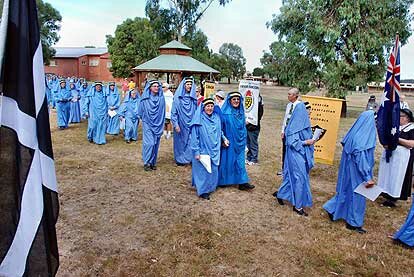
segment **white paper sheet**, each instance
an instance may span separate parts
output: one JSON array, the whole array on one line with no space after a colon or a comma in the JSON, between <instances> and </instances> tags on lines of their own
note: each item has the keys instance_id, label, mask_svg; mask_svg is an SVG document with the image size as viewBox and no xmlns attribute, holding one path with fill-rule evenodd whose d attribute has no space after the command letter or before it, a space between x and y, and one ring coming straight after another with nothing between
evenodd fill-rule
<instances>
[{"instance_id":1,"label":"white paper sheet","mask_svg":"<svg viewBox=\"0 0 414 277\"><path fill-rule=\"evenodd\" d=\"M356 193L360 194L368 199L374 202L383 191L382 188L376 185L370 188L365 188L366 182L362 183L353 191Z\"/></svg>"},{"instance_id":2,"label":"white paper sheet","mask_svg":"<svg viewBox=\"0 0 414 277\"><path fill-rule=\"evenodd\" d=\"M316 141L319 140L320 135L321 136L323 129L319 128L316 128L314 132L313 137L312 139Z\"/></svg>"},{"instance_id":3,"label":"white paper sheet","mask_svg":"<svg viewBox=\"0 0 414 277\"><path fill-rule=\"evenodd\" d=\"M205 154L201 154L200 156L200 160L199 160L205 168L206 169L208 173L212 173L211 168L211 160L210 156Z\"/></svg>"},{"instance_id":4,"label":"white paper sheet","mask_svg":"<svg viewBox=\"0 0 414 277\"><path fill-rule=\"evenodd\" d=\"M108 110L108 114L111 118L115 116L117 114L116 111L110 110Z\"/></svg>"}]
</instances>

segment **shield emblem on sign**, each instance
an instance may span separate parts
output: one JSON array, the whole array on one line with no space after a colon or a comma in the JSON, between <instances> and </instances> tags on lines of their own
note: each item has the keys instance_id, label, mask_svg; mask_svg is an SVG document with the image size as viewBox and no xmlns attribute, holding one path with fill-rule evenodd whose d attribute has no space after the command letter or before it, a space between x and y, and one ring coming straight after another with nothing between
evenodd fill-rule
<instances>
[{"instance_id":1,"label":"shield emblem on sign","mask_svg":"<svg viewBox=\"0 0 414 277\"><path fill-rule=\"evenodd\" d=\"M245 95L245 110L248 112L252 109L254 105L253 100L253 96L251 91L249 90L248 90Z\"/></svg>"}]
</instances>

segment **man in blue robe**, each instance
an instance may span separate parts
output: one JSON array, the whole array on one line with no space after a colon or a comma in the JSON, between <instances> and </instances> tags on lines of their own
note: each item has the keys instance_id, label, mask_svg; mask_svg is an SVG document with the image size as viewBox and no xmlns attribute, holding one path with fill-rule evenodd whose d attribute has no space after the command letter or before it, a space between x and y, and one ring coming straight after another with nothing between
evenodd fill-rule
<instances>
[{"instance_id":1,"label":"man in blue robe","mask_svg":"<svg viewBox=\"0 0 414 277\"><path fill-rule=\"evenodd\" d=\"M91 87L87 97L86 103L84 107L84 113L88 120L88 126L87 137L90 143L94 142L99 145L106 144L105 132L106 133L108 117L108 106L105 94L103 90L101 82L95 82L94 86Z\"/></svg>"},{"instance_id":2,"label":"man in blue robe","mask_svg":"<svg viewBox=\"0 0 414 277\"><path fill-rule=\"evenodd\" d=\"M193 78L184 78L181 82L175 92L172 107L171 116L171 120L174 130L174 139L173 143L174 147L174 157L177 165L182 166L189 164L192 159L192 153L189 140L190 140L190 124L197 107L196 87Z\"/></svg>"},{"instance_id":3,"label":"man in blue robe","mask_svg":"<svg viewBox=\"0 0 414 277\"><path fill-rule=\"evenodd\" d=\"M90 89L90 88L87 82L85 82L87 81L83 82L79 90L80 98L80 105L81 117L82 119L86 118L84 113L86 109L85 108L86 104L87 106L87 96Z\"/></svg>"},{"instance_id":4,"label":"man in blue robe","mask_svg":"<svg viewBox=\"0 0 414 277\"><path fill-rule=\"evenodd\" d=\"M222 117L222 127L224 135L227 139L224 143L224 145L221 150L221 157L219 169L219 178L218 185L220 186L239 185L239 190L249 190L255 187L249 183L249 180L245 166L245 157L246 139L247 135L245 115L244 110L244 106L240 92L230 92L227 96L226 100L221 109Z\"/></svg>"},{"instance_id":5,"label":"man in blue robe","mask_svg":"<svg viewBox=\"0 0 414 277\"><path fill-rule=\"evenodd\" d=\"M343 150L338 175L336 191L336 195L324 204L323 206L332 221L342 219L346 220L346 227L359 233L367 232L362 228L364 220L366 205L366 198L363 196L353 191L362 183L366 183L366 187L370 187L374 185L373 177L374 157L376 142L376 130L374 114L372 109L361 114L345 136L341 143L343 146Z\"/></svg>"},{"instance_id":6,"label":"man in blue robe","mask_svg":"<svg viewBox=\"0 0 414 277\"><path fill-rule=\"evenodd\" d=\"M142 157L145 171L156 170L156 164L160 141L161 136L163 132L165 116L165 100L164 98L161 84L155 80L147 82L140 100L138 104L138 116L142 122L143 141L142 146Z\"/></svg>"},{"instance_id":7,"label":"man in blue robe","mask_svg":"<svg viewBox=\"0 0 414 277\"><path fill-rule=\"evenodd\" d=\"M214 99L208 98L201 103L196 112L191 123L191 133L190 137L191 147L193 153L192 164L192 186L195 186L197 190L197 195L204 199L210 200L210 193L216 190L218 182L218 167L220 163L220 155L221 141L226 139L223 134L221 127L221 123L219 107L214 105ZM205 164L209 160L211 167L211 172L208 171Z\"/></svg>"},{"instance_id":8,"label":"man in blue robe","mask_svg":"<svg viewBox=\"0 0 414 277\"><path fill-rule=\"evenodd\" d=\"M75 85L76 84L72 81L71 80L69 88L71 93L72 98L70 102L70 111L69 122L72 123L79 123L81 120L80 106L79 102L80 96L79 92Z\"/></svg>"},{"instance_id":9,"label":"man in blue robe","mask_svg":"<svg viewBox=\"0 0 414 277\"><path fill-rule=\"evenodd\" d=\"M112 111L108 121L107 133L111 135L118 135L120 131L120 120L118 112L118 108L120 107L120 95L118 91L118 89L114 82L109 82L109 83L106 89L107 99L109 111Z\"/></svg>"},{"instance_id":10,"label":"man in blue robe","mask_svg":"<svg viewBox=\"0 0 414 277\"><path fill-rule=\"evenodd\" d=\"M132 141L137 141L137 133L139 121L138 113L139 99L137 96L137 90L130 90L124 100L119 110L120 116L124 118L125 122L124 139L128 144Z\"/></svg>"},{"instance_id":11,"label":"man in blue robe","mask_svg":"<svg viewBox=\"0 0 414 277\"><path fill-rule=\"evenodd\" d=\"M411 208L405 222L398 232L393 237L395 241L412 248L414 247L414 202L413 200ZM412 199L414 199L414 195L413 194Z\"/></svg>"},{"instance_id":12,"label":"man in blue robe","mask_svg":"<svg viewBox=\"0 0 414 277\"><path fill-rule=\"evenodd\" d=\"M68 128L69 119L70 113L70 102L72 98L71 93L66 87L66 83L65 79L61 79L59 83L59 87L57 89L55 93L55 97L57 110L57 125L60 129L64 129Z\"/></svg>"},{"instance_id":13,"label":"man in blue robe","mask_svg":"<svg viewBox=\"0 0 414 277\"><path fill-rule=\"evenodd\" d=\"M314 150L313 144L315 142L312 138L312 132L308 113L304 104L300 102L296 106L285 129L285 139L286 149L283 172L283 181L277 193L275 193L277 199L280 205L284 205L283 199L289 201L293 206L293 210L300 215L306 216L308 215L303 208L312 206L312 198L310 188L309 173L314 164L313 156Z\"/></svg>"}]
</instances>

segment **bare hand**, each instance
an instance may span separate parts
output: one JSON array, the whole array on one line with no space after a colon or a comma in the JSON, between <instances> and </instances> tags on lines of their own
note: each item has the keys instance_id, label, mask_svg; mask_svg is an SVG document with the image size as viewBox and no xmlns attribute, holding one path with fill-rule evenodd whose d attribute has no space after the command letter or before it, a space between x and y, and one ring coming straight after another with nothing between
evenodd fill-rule
<instances>
[{"instance_id":1,"label":"bare hand","mask_svg":"<svg viewBox=\"0 0 414 277\"><path fill-rule=\"evenodd\" d=\"M223 144L224 147L228 147L230 144L231 143L227 140L225 140L224 139Z\"/></svg>"},{"instance_id":2,"label":"bare hand","mask_svg":"<svg viewBox=\"0 0 414 277\"><path fill-rule=\"evenodd\" d=\"M200 155L195 155L195 159L198 160L200 160Z\"/></svg>"},{"instance_id":3,"label":"bare hand","mask_svg":"<svg viewBox=\"0 0 414 277\"><path fill-rule=\"evenodd\" d=\"M374 186L375 182L373 180L369 180L368 182L367 180L365 187L368 188L372 188Z\"/></svg>"},{"instance_id":4,"label":"bare hand","mask_svg":"<svg viewBox=\"0 0 414 277\"><path fill-rule=\"evenodd\" d=\"M284 139L284 133L281 133L281 139Z\"/></svg>"},{"instance_id":5,"label":"bare hand","mask_svg":"<svg viewBox=\"0 0 414 277\"><path fill-rule=\"evenodd\" d=\"M181 132L179 131L181 131L179 126L176 126L175 129L176 132L179 133Z\"/></svg>"},{"instance_id":6,"label":"bare hand","mask_svg":"<svg viewBox=\"0 0 414 277\"><path fill-rule=\"evenodd\" d=\"M307 139L309 140L305 140L305 145L313 145L315 142L315 140L311 139Z\"/></svg>"}]
</instances>

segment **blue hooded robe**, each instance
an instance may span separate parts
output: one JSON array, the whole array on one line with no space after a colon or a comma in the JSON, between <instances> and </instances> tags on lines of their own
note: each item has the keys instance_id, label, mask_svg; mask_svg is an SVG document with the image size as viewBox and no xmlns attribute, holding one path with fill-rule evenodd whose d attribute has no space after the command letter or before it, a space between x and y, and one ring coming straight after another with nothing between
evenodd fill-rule
<instances>
[{"instance_id":1,"label":"blue hooded robe","mask_svg":"<svg viewBox=\"0 0 414 277\"><path fill-rule=\"evenodd\" d=\"M163 94L162 87L159 81L158 95L153 95L150 91L150 82L147 82L142 95L138 104L138 116L142 122L143 141L142 146L142 157L144 165L148 165L155 166L156 164L160 141L161 136L164 128L165 112L165 100Z\"/></svg>"},{"instance_id":2,"label":"blue hooded robe","mask_svg":"<svg viewBox=\"0 0 414 277\"><path fill-rule=\"evenodd\" d=\"M55 77L57 76L52 76L51 80L49 81L49 85L51 92L50 99L50 103L52 106L52 108L55 108L56 106L56 94L59 87L59 80Z\"/></svg>"},{"instance_id":3,"label":"blue hooded robe","mask_svg":"<svg viewBox=\"0 0 414 277\"><path fill-rule=\"evenodd\" d=\"M131 91L129 91L127 96L124 99L124 101L121 106L119 110L119 115L124 117L125 119L125 124L124 137L126 141L132 140L135 141L137 140L137 133L139 121L138 112L139 101L140 101L138 92L135 98L132 98L130 95Z\"/></svg>"},{"instance_id":4,"label":"blue hooded robe","mask_svg":"<svg viewBox=\"0 0 414 277\"><path fill-rule=\"evenodd\" d=\"M79 123L81 120L80 104L79 103L80 96L79 92L76 88L74 83L71 83L70 88L71 93L72 97L70 104L70 111L69 122L72 123Z\"/></svg>"},{"instance_id":5,"label":"blue hooded robe","mask_svg":"<svg viewBox=\"0 0 414 277\"><path fill-rule=\"evenodd\" d=\"M174 139L173 143L174 147L174 156L176 163L181 164L187 164L191 162L192 158L192 153L190 143L190 124L196 110L197 106L196 87L194 81L192 81L192 86L190 91L188 94L185 90L185 82L189 80L184 78L179 85L174 95L171 113L171 121L173 125L174 131ZM178 125L181 131L178 133L174 130Z\"/></svg>"},{"instance_id":6,"label":"blue hooded robe","mask_svg":"<svg viewBox=\"0 0 414 277\"><path fill-rule=\"evenodd\" d=\"M220 186L231 185L237 185L248 183L249 180L245 166L245 153L247 132L246 127L244 108L244 102L243 97L240 97L240 104L238 108L233 107L230 102L230 95L229 93L221 109L222 117L222 127L224 135L229 140L229 147L221 147L221 159L219 169L219 179L218 183Z\"/></svg>"},{"instance_id":7,"label":"blue hooded robe","mask_svg":"<svg viewBox=\"0 0 414 277\"><path fill-rule=\"evenodd\" d=\"M196 112L191 123L190 143L193 155L192 158L192 186L195 186L197 190L197 195L208 193L215 191L218 183L218 167L220 163L220 151L222 134L220 114L217 110L221 109L215 105L213 113L209 116L204 111L204 104L201 103ZM209 155L211 162L211 173L208 172L200 161L195 159L195 155Z\"/></svg>"},{"instance_id":8,"label":"blue hooded robe","mask_svg":"<svg viewBox=\"0 0 414 277\"><path fill-rule=\"evenodd\" d=\"M107 100L108 104L108 108L111 109L117 113L112 117L108 117L108 122L107 133L113 135L118 135L120 131L120 120L118 112L118 110L120 106L120 95L118 91L118 89L116 85L114 85L114 90L110 90L109 84L106 88Z\"/></svg>"},{"instance_id":9,"label":"blue hooded robe","mask_svg":"<svg viewBox=\"0 0 414 277\"><path fill-rule=\"evenodd\" d=\"M414 200L411 207L411 208L405 222L398 232L394 235L394 239L399 241L411 247L414 247ZM413 201L414 199L414 194L412 197Z\"/></svg>"},{"instance_id":10,"label":"blue hooded robe","mask_svg":"<svg viewBox=\"0 0 414 277\"><path fill-rule=\"evenodd\" d=\"M295 108L287 126L285 130L285 135L286 151L283 172L283 181L278 191L277 197L289 201L296 209L300 209L304 207L308 207L312 206L312 198L310 188L309 173L314 164L313 156L314 150L313 144L310 146L304 145L304 141L312 138L312 132L308 113L304 104L302 103L298 103Z\"/></svg>"},{"instance_id":11,"label":"blue hooded robe","mask_svg":"<svg viewBox=\"0 0 414 277\"><path fill-rule=\"evenodd\" d=\"M324 204L323 208L333 216L333 220L344 219L350 225L356 227L363 227L366 204L366 200L364 196L354 192L357 186L364 182L371 180L373 176L374 158L374 154L376 143L376 129L374 115L374 111L370 110L362 113L349 130L342 141L343 149L338 175L336 191L336 195Z\"/></svg>"},{"instance_id":12,"label":"blue hooded robe","mask_svg":"<svg viewBox=\"0 0 414 277\"><path fill-rule=\"evenodd\" d=\"M97 144L106 144L105 132L106 133L108 117L108 105L106 99L106 97L103 86L100 92L96 91L96 84L91 87L88 93L83 113L89 116L88 121L88 126L87 137L89 141L92 141Z\"/></svg>"},{"instance_id":13,"label":"blue hooded robe","mask_svg":"<svg viewBox=\"0 0 414 277\"><path fill-rule=\"evenodd\" d=\"M80 104L81 118L85 118L85 111L88 109L85 109L85 107L87 104L87 96L90 89L90 87L87 82L84 82L80 88L79 90L80 98ZM88 112L89 114L89 111Z\"/></svg>"},{"instance_id":14,"label":"blue hooded robe","mask_svg":"<svg viewBox=\"0 0 414 277\"><path fill-rule=\"evenodd\" d=\"M72 98L71 92L66 87L62 88L61 89L60 84L58 88L56 91L55 96L57 111L57 126L60 128L66 128L68 127L70 112L70 102Z\"/></svg>"}]
</instances>

